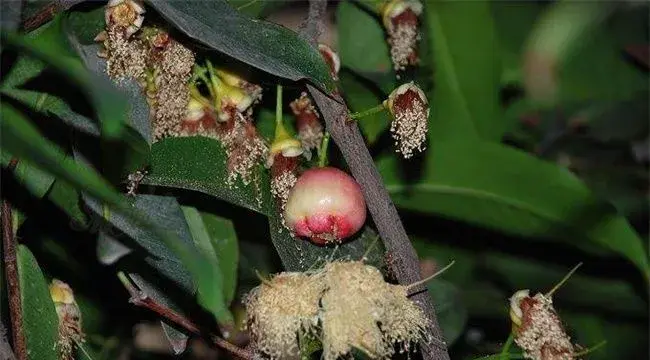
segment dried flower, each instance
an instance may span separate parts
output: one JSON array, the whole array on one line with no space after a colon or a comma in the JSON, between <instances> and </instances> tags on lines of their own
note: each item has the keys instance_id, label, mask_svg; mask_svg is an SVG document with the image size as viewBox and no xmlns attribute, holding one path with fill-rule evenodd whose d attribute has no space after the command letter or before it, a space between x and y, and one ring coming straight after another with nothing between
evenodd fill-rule
<instances>
[{"instance_id":1,"label":"dried flower","mask_svg":"<svg viewBox=\"0 0 650 360\"><path fill-rule=\"evenodd\" d=\"M338 54L331 49L328 45L323 44L319 44L318 47L321 54L324 59L329 66L331 75L334 80L338 80L338 74L340 70L340 60Z\"/></svg>"},{"instance_id":2,"label":"dried flower","mask_svg":"<svg viewBox=\"0 0 650 360\"><path fill-rule=\"evenodd\" d=\"M533 297L529 297L529 290L520 290L511 297L510 315L514 326L515 342L524 352L525 358L536 360L574 360L574 348L569 337L563 327L562 323L553 306L551 297L540 293Z\"/></svg>"},{"instance_id":3,"label":"dried flower","mask_svg":"<svg viewBox=\"0 0 650 360\"><path fill-rule=\"evenodd\" d=\"M421 152L426 148L425 144L428 127L428 120L430 112L427 99L423 91L416 85L412 82L400 86L391 93L388 99L384 102L384 106L388 108L393 117L390 130L396 142L397 152L401 153L404 158L409 158L413 156L414 152Z\"/></svg>"},{"instance_id":4,"label":"dried flower","mask_svg":"<svg viewBox=\"0 0 650 360\"><path fill-rule=\"evenodd\" d=\"M128 38L140 29L144 20L144 16L145 10L141 2L132 0L110 0L106 6L105 15L105 21L109 29L114 28L118 28L122 30L127 38Z\"/></svg>"},{"instance_id":5,"label":"dried flower","mask_svg":"<svg viewBox=\"0 0 650 360\"><path fill-rule=\"evenodd\" d=\"M324 136L323 127L319 119L319 115L312 103L311 99L306 92L302 92L299 98L290 103L290 107L296 119L296 125L298 132L298 137L302 145L305 150L315 149L319 147Z\"/></svg>"},{"instance_id":6,"label":"dried flower","mask_svg":"<svg viewBox=\"0 0 650 360\"><path fill-rule=\"evenodd\" d=\"M403 70L410 65L416 65L419 61L417 50L417 43L420 39L419 30L419 20L418 18L422 11L422 4L417 0L391 0L382 7L382 17L384 26L388 34L388 42L390 46L391 57L395 70Z\"/></svg>"},{"instance_id":7,"label":"dried flower","mask_svg":"<svg viewBox=\"0 0 650 360\"><path fill-rule=\"evenodd\" d=\"M51 297L54 303L59 321L57 346L61 360L74 360L75 355L74 351L77 345L83 342L85 335L83 334L81 322L81 313L79 307L75 301L73 292L70 286L64 282L54 279L49 287Z\"/></svg>"}]
</instances>

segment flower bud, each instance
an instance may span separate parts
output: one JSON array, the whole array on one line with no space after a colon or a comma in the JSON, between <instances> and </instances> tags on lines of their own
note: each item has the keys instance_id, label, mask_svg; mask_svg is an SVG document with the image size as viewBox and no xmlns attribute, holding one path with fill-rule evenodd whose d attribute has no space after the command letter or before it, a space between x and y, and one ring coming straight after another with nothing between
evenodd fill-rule
<instances>
[{"instance_id":1,"label":"flower bud","mask_svg":"<svg viewBox=\"0 0 650 360\"><path fill-rule=\"evenodd\" d=\"M143 6L139 1L129 0L110 0L106 6L105 15L105 21L108 27L116 26L124 29L127 38L129 37L139 30L143 23L145 10Z\"/></svg>"},{"instance_id":2,"label":"flower bud","mask_svg":"<svg viewBox=\"0 0 650 360\"><path fill-rule=\"evenodd\" d=\"M284 214L285 221L289 229L299 236L306 237L316 244L322 245L332 242L340 242L360 230L366 220L366 204L359 185L350 175L338 169L330 167L323 167L308 170L300 176L289 195Z\"/></svg>"},{"instance_id":3,"label":"flower bud","mask_svg":"<svg viewBox=\"0 0 650 360\"><path fill-rule=\"evenodd\" d=\"M382 18L384 26L388 34L388 42L390 46L391 57L395 70L403 70L410 65L416 65L419 61L417 50L417 43L420 38L418 18L422 11L422 4L417 0L391 0L382 8Z\"/></svg>"},{"instance_id":4,"label":"flower bud","mask_svg":"<svg viewBox=\"0 0 650 360\"><path fill-rule=\"evenodd\" d=\"M384 103L393 117L390 130L396 142L397 152L401 153L404 158L409 158L413 156L414 152L422 152L425 148L425 144L428 127L428 120L430 112L427 99L423 91L416 85L412 82L400 86L392 92Z\"/></svg>"}]
</instances>

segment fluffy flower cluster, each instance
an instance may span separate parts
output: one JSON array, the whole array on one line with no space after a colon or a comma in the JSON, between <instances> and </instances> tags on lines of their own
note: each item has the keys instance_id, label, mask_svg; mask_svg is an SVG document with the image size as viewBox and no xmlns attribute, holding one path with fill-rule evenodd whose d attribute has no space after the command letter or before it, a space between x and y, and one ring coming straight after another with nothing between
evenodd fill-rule
<instances>
[{"instance_id":1,"label":"fluffy flower cluster","mask_svg":"<svg viewBox=\"0 0 650 360\"><path fill-rule=\"evenodd\" d=\"M328 263L322 270L311 273L280 273L251 291L246 301L249 329L258 350L274 359L300 358L301 340L311 335L319 338L323 345L323 359L332 360L348 354L354 349L359 349L371 358L389 359L394 353L396 344L400 344L403 349L409 349L411 344L426 340L426 330L429 324L424 314L407 296L407 287L386 283L378 269L357 261Z\"/></svg>"}]
</instances>

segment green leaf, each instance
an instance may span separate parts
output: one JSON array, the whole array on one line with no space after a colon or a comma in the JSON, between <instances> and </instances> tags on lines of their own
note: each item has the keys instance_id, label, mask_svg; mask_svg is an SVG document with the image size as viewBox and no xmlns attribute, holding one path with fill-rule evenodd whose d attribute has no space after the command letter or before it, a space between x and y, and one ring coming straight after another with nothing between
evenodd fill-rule
<instances>
[{"instance_id":1,"label":"green leaf","mask_svg":"<svg viewBox=\"0 0 650 360\"><path fill-rule=\"evenodd\" d=\"M73 221L74 227L85 227L88 223L88 218L81 207L80 196L79 191L65 181L59 180L54 182L48 195L48 199L52 202L69 216L71 221Z\"/></svg>"},{"instance_id":2,"label":"green leaf","mask_svg":"<svg viewBox=\"0 0 650 360\"><path fill-rule=\"evenodd\" d=\"M378 161L378 167L397 206L407 209L437 214L513 234L537 238L562 238L575 245L597 245L624 256L638 267L646 277L650 274L648 259L640 238L625 219L610 205L596 198L582 182L567 170L506 146L483 142L472 144L439 141L429 149L421 177L415 181L406 184L400 177L399 164L394 157L384 157Z\"/></svg>"},{"instance_id":3,"label":"green leaf","mask_svg":"<svg viewBox=\"0 0 650 360\"><path fill-rule=\"evenodd\" d=\"M593 360L626 359L645 358L648 353L647 345L648 333L648 329L644 324L640 324L607 318L593 313L581 312L572 312L560 310L560 316L567 325L573 335L574 341L578 343L584 348L590 348L603 341L608 341L603 347L588 355L588 359Z\"/></svg>"},{"instance_id":4,"label":"green leaf","mask_svg":"<svg viewBox=\"0 0 650 360\"><path fill-rule=\"evenodd\" d=\"M344 90L345 99L351 111L356 112L364 111L380 104L388 96L384 96L376 89L372 89L368 84L364 84L360 78L345 70L340 73L340 81ZM361 118L358 122L359 126L366 137L370 146L378 141L381 134L389 128L391 119L390 115L387 110L382 112Z\"/></svg>"},{"instance_id":5,"label":"green leaf","mask_svg":"<svg viewBox=\"0 0 650 360\"><path fill-rule=\"evenodd\" d=\"M337 7L338 45L339 54L341 61L341 65L359 73L390 73L394 78L393 68L388 45L386 41L386 35L378 17L371 14L350 1L342 1Z\"/></svg>"},{"instance_id":6,"label":"green leaf","mask_svg":"<svg viewBox=\"0 0 650 360\"><path fill-rule=\"evenodd\" d=\"M268 214L270 189L267 173L260 170L260 189L256 189L255 184L244 185L239 179L231 188L227 184L228 173L226 163L227 159L225 151L219 142L213 139L196 136L197 137L166 138L153 144L151 152L151 162L148 174L141 183L146 184L173 187L198 191L205 193L239 206L264 214Z\"/></svg>"},{"instance_id":7,"label":"green leaf","mask_svg":"<svg viewBox=\"0 0 650 360\"><path fill-rule=\"evenodd\" d=\"M54 304L50 296L48 285L36 260L28 248L20 244L17 249L17 260L19 279L21 290L20 296L23 315L23 324L29 360L58 360L58 353L56 349L58 338L58 319Z\"/></svg>"},{"instance_id":8,"label":"green leaf","mask_svg":"<svg viewBox=\"0 0 650 360\"><path fill-rule=\"evenodd\" d=\"M292 31L279 25L251 19L241 15L224 0L214 0L209 2L201 1L180 2L176 1L147 1L154 8L168 21L189 37L211 48L249 65L276 76L295 81L307 79L322 88L332 90L334 86L328 67L317 50Z\"/></svg>"},{"instance_id":9,"label":"green leaf","mask_svg":"<svg viewBox=\"0 0 650 360\"><path fill-rule=\"evenodd\" d=\"M182 210L190 232L196 246L207 255L215 263L219 265L223 278L222 280L225 303L229 304L233 301L237 284L237 269L239 256L237 236L233 223L229 220L206 212L199 212L196 208L185 206L181 206Z\"/></svg>"},{"instance_id":10,"label":"green leaf","mask_svg":"<svg viewBox=\"0 0 650 360\"><path fill-rule=\"evenodd\" d=\"M100 77L87 71L82 65L78 58L67 56L70 52L66 42L54 41L37 46L24 37L8 32L2 32L2 39L6 45L13 47L45 63L52 68L65 76L72 82L81 88L94 108L102 126L102 132L108 138L117 139L122 133L123 127L128 121L127 115L129 111L125 96L119 93L111 83ZM57 26L56 31L61 32L61 17L59 16L54 21L53 26Z\"/></svg>"},{"instance_id":11,"label":"green leaf","mask_svg":"<svg viewBox=\"0 0 650 360\"><path fill-rule=\"evenodd\" d=\"M35 197L40 198L46 194L54 182L55 178L48 173L43 171L36 167L28 163L19 161L14 170L13 174L17 181L30 191ZM0 155L1 161L3 167L7 167L12 158L10 154L5 151Z\"/></svg>"},{"instance_id":12,"label":"green leaf","mask_svg":"<svg viewBox=\"0 0 650 360\"><path fill-rule=\"evenodd\" d=\"M587 309L593 309L604 310L635 317L647 317L647 307L646 302L637 292L634 285L626 279L590 276L580 271L572 275L569 281L554 294L554 300L566 305ZM497 276L499 285L505 286L513 292L519 289L529 289L533 292L547 292L570 271L570 266L561 266L541 262L501 253L484 253L482 266Z\"/></svg>"},{"instance_id":13,"label":"green leaf","mask_svg":"<svg viewBox=\"0 0 650 360\"><path fill-rule=\"evenodd\" d=\"M214 286L213 280L218 274L218 268L214 265L210 264L205 257L194 249L184 245L174 236L154 225L131 207L108 183L88 167L75 162L69 158L56 146L43 138L24 116L8 104L3 104L3 116L1 125L2 135L2 146L23 161L30 161L54 175L67 181L73 186L104 202L112 209L131 218L135 222L153 232L163 244L171 250L183 263L192 276L192 278L198 289L198 297L199 303L214 314L219 320L228 315L223 313L220 289Z\"/></svg>"},{"instance_id":14,"label":"green leaf","mask_svg":"<svg viewBox=\"0 0 650 360\"><path fill-rule=\"evenodd\" d=\"M431 42L435 69L434 78L436 85L431 106L430 130L436 141L440 139L459 138L473 139L477 136L487 140L500 141L506 128L499 102L500 74L501 66L497 51L498 45L492 15L487 1L425 1L425 21Z\"/></svg>"},{"instance_id":15,"label":"green leaf","mask_svg":"<svg viewBox=\"0 0 650 360\"><path fill-rule=\"evenodd\" d=\"M464 331L468 316L467 310L464 305L462 300L461 293L455 285L447 281L438 279L434 279L428 283L428 290L436 311L438 321L443 332L445 342L450 345L454 343Z\"/></svg>"},{"instance_id":16,"label":"green leaf","mask_svg":"<svg viewBox=\"0 0 650 360\"><path fill-rule=\"evenodd\" d=\"M558 59L559 89L558 100L560 104L568 104L583 101L601 100L611 102L630 99L639 91L648 89L647 76L623 58L621 37L628 41L624 44L634 43L644 32L638 30L647 28L647 17L640 16L643 11L626 9L622 9L614 14L612 19L590 30L568 50L566 58ZM525 49L525 44L534 26L540 22L545 11L549 9L548 4L532 2L521 4L497 1L491 3L499 38L499 43L503 60L503 83L523 84L522 59ZM639 16L628 16L630 11L637 12Z\"/></svg>"}]
</instances>

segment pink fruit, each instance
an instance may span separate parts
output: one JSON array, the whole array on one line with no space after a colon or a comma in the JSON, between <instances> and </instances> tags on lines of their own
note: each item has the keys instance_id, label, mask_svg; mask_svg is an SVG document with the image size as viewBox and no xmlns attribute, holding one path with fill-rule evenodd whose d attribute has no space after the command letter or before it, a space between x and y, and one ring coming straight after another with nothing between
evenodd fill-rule
<instances>
[{"instance_id":1,"label":"pink fruit","mask_svg":"<svg viewBox=\"0 0 650 360\"><path fill-rule=\"evenodd\" d=\"M348 174L338 169L330 167L309 169L300 176L290 193L286 205L284 215L286 224L296 235L309 238L312 242L321 245L331 242L340 242L360 230L366 220L366 206L359 184Z\"/></svg>"}]
</instances>

